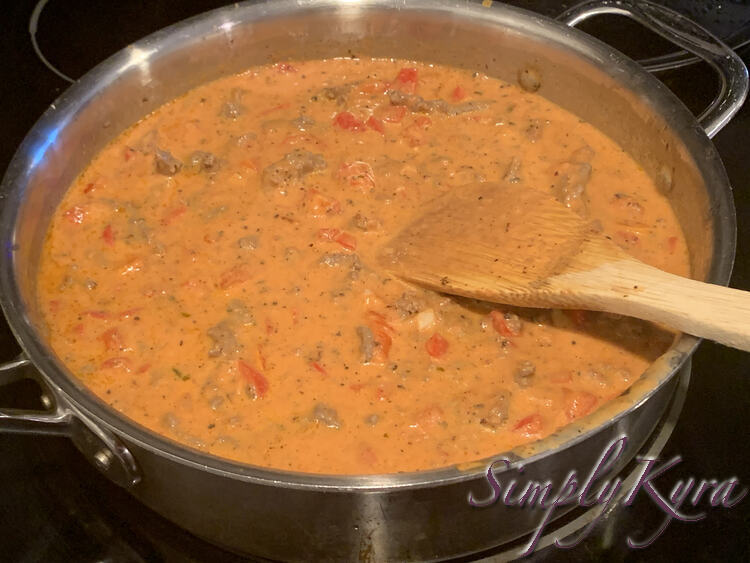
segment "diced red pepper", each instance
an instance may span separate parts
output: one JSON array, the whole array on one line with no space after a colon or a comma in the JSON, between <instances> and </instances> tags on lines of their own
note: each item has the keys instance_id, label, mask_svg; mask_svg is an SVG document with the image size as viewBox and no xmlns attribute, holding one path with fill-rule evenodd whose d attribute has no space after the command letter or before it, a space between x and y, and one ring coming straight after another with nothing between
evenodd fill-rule
<instances>
[{"instance_id":1,"label":"diced red pepper","mask_svg":"<svg viewBox=\"0 0 750 563\"><path fill-rule=\"evenodd\" d=\"M566 390L566 417L571 421L589 414L594 408L598 402L597 396L585 391L576 391Z\"/></svg>"},{"instance_id":2,"label":"diced red pepper","mask_svg":"<svg viewBox=\"0 0 750 563\"><path fill-rule=\"evenodd\" d=\"M79 206L74 206L66 211L64 214L65 218L72 223L77 224L81 224L85 217L86 213L85 209Z\"/></svg>"},{"instance_id":3,"label":"diced red pepper","mask_svg":"<svg viewBox=\"0 0 750 563\"><path fill-rule=\"evenodd\" d=\"M449 347L449 342L438 333L434 333L427 341L426 344L426 349L428 353L431 357L438 358L444 355L447 351Z\"/></svg>"},{"instance_id":4,"label":"diced red pepper","mask_svg":"<svg viewBox=\"0 0 750 563\"><path fill-rule=\"evenodd\" d=\"M366 124L357 118L350 112L345 111L337 114L333 120L333 124L341 129L358 132L366 131Z\"/></svg>"},{"instance_id":5,"label":"diced red pepper","mask_svg":"<svg viewBox=\"0 0 750 563\"><path fill-rule=\"evenodd\" d=\"M395 80L397 89L398 89L406 93L415 93L418 81L418 70L415 68L402 68L399 72Z\"/></svg>"},{"instance_id":6,"label":"diced red pepper","mask_svg":"<svg viewBox=\"0 0 750 563\"><path fill-rule=\"evenodd\" d=\"M329 375L328 374L324 367L317 362L313 361L310 364L312 368L313 368L320 373L325 376Z\"/></svg>"},{"instance_id":7,"label":"diced red pepper","mask_svg":"<svg viewBox=\"0 0 750 563\"><path fill-rule=\"evenodd\" d=\"M455 87L451 94L451 101L457 102L463 100L466 96L466 92L464 88L459 85Z\"/></svg>"},{"instance_id":8,"label":"diced red pepper","mask_svg":"<svg viewBox=\"0 0 750 563\"><path fill-rule=\"evenodd\" d=\"M256 396L257 398L261 398L265 396L269 388L269 383L265 376L261 373L242 360L238 360L238 367L240 375L250 384L254 387Z\"/></svg>"},{"instance_id":9,"label":"diced red pepper","mask_svg":"<svg viewBox=\"0 0 750 563\"><path fill-rule=\"evenodd\" d=\"M385 133L385 128L383 122L371 115L366 122L366 125L371 129L383 134Z\"/></svg>"},{"instance_id":10,"label":"diced red pepper","mask_svg":"<svg viewBox=\"0 0 750 563\"><path fill-rule=\"evenodd\" d=\"M521 333L514 329L510 324L506 322L505 315L502 311L492 310L490 314L493 327L501 336L510 337L517 336Z\"/></svg>"},{"instance_id":11,"label":"diced red pepper","mask_svg":"<svg viewBox=\"0 0 750 563\"><path fill-rule=\"evenodd\" d=\"M117 328L112 328L107 330L100 335L100 338L103 342L107 351L117 351L121 350L124 346L122 336Z\"/></svg>"},{"instance_id":12,"label":"diced red pepper","mask_svg":"<svg viewBox=\"0 0 750 563\"><path fill-rule=\"evenodd\" d=\"M115 238L114 233L110 224L108 224L104 229L102 233L102 238L107 246L113 246Z\"/></svg>"},{"instance_id":13,"label":"diced red pepper","mask_svg":"<svg viewBox=\"0 0 750 563\"><path fill-rule=\"evenodd\" d=\"M527 437L532 437L540 434L542 426L542 420L540 414L532 414L522 419L514 426L514 430L518 431Z\"/></svg>"}]
</instances>

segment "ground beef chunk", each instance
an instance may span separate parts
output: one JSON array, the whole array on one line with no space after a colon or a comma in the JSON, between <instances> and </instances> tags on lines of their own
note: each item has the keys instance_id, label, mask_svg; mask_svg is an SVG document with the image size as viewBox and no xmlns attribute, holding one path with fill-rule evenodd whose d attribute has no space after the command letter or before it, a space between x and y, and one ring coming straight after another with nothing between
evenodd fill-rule
<instances>
[{"instance_id":1,"label":"ground beef chunk","mask_svg":"<svg viewBox=\"0 0 750 563\"><path fill-rule=\"evenodd\" d=\"M326 162L321 155L302 149L296 149L291 152L286 154L282 159L271 164L262 171L262 184L265 189L270 189L288 186L293 182L303 179L306 175L326 168Z\"/></svg>"},{"instance_id":2,"label":"ground beef chunk","mask_svg":"<svg viewBox=\"0 0 750 563\"><path fill-rule=\"evenodd\" d=\"M337 429L340 428L341 424L336 410L323 403L319 403L314 406L312 417L315 421L328 427Z\"/></svg>"},{"instance_id":3,"label":"ground beef chunk","mask_svg":"<svg viewBox=\"0 0 750 563\"><path fill-rule=\"evenodd\" d=\"M360 348L362 363L367 364L371 362L372 360L375 347L375 343L374 336L371 329L366 326L359 326L355 329L360 340Z\"/></svg>"},{"instance_id":4,"label":"ground beef chunk","mask_svg":"<svg viewBox=\"0 0 750 563\"><path fill-rule=\"evenodd\" d=\"M154 155L155 169L158 174L169 176L174 176L182 169L182 162L175 158L170 152L156 148Z\"/></svg>"},{"instance_id":5,"label":"ground beef chunk","mask_svg":"<svg viewBox=\"0 0 750 563\"><path fill-rule=\"evenodd\" d=\"M392 105L404 106L412 112L425 113L437 112L452 116L473 111L478 111L488 107L490 103L479 101L470 101L459 104L451 104L442 100L426 100L420 96L413 94L409 94L396 90L389 90L387 94Z\"/></svg>"},{"instance_id":6,"label":"ground beef chunk","mask_svg":"<svg viewBox=\"0 0 750 563\"><path fill-rule=\"evenodd\" d=\"M207 330L207 334L213 343L212 347L208 350L208 355L213 358L220 357L231 357L237 354L239 350L239 345L234 331L230 323L225 320L215 325Z\"/></svg>"}]
</instances>

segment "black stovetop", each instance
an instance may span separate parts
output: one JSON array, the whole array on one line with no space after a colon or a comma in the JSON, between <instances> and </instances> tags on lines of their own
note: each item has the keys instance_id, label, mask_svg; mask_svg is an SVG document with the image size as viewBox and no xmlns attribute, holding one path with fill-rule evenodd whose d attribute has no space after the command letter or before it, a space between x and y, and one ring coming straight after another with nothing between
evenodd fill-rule
<instances>
[{"instance_id":1,"label":"black stovetop","mask_svg":"<svg viewBox=\"0 0 750 563\"><path fill-rule=\"evenodd\" d=\"M29 562L108 561L115 563L149 561L240 561L245 560L205 543L151 512L97 473L64 438L0 435L0 560ZM108 55L152 31L224 3L219 0L131 0L124 2L81 0L17 0L3 5L0 53L2 60L0 95L0 170L4 169L26 132L51 102L65 89L68 83L41 63L30 42L29 23L36 6L43 5L36 33L40 50L62 74L78 77ZM750 355L710 343L703 343L694 357L691 383L682 413L661 457L666 460L681 454L683 462L660 481L668 494L672 483L690 477L722 480L736 476L745 487L750 483L750 456L747 449L750 394ZM672 522L661 537L645 550L630 550L626 544L626 535L643 536L660 525L664 513L644 496L619 516L615 526L599 527L580 546L568 552L552 547L534 555L531 560L671 560L750 561L750 498L731 509L709 509L706 518L698 522ZM745 143L750 136L750 104L714 139L734 187L738 216L738 252L732 286L750 290L750 164ZM741 2L682 2L663 2L701 19L706 26L737 43L749 33L750 9ZM583 27L636 58L669 52L668 46L645 30L620 19L606 17ZM716 82L706 65L698 64L659 75L696 113L711 99ZM0 404L6 406L32 400L35 395L34 387L23 383L0 390ZM527 0L510 3L554 16L571 3ZM14 357L19 351L4 322L0 322L0 361ZM750 46L738 51L750 63Z\"/></svg>"}]
</instances>

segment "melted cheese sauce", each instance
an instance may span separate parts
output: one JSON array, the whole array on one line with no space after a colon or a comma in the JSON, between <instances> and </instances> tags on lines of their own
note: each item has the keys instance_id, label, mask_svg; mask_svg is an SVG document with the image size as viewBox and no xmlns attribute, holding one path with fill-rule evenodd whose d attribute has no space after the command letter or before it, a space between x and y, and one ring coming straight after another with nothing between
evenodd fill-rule
<instances>
[{"instance_id":1,"label":"melted cheese sauce","mask_svg":"<svg viewBox=\"0 0 750 563\"><path fill-rule=\"evenodd\" d=\"M137 422L189 446L246 463L305 472L356 474L410 471L469 462L542 438L621 394L670 344L674 335L645 322L588 312L506 309L420 290L374 269L376 251L432 199L474 181L500 181L510 189L541 188L601 225L621 246L643 261L684 276L690 272L685 242L674 213L644 171L604 134L536 94L478 73L403 61L346 59L283 64L257 68L201 86L146 117L103 150L71 187L51 223L41 262L38 296L52 347L69 369L105 401Z\"/></svg>"}]
</instances>

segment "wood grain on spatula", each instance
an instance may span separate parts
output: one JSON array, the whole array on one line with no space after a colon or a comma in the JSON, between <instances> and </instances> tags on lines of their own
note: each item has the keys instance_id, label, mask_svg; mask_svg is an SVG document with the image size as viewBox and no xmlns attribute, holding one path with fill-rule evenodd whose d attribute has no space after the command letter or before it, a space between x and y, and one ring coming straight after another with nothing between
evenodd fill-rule
<instances>
[{"instance_id":1,"label":"wood grain on spatula","mask_svg":"<svg viewBox=\"0 0 750 563\"><path fill-rule=\"evenodd\" d=\"M379 251L380 266L402 278L437 291L506 304L530 307L578 308L611 312L662 323L678 330L717 341L733 347L750 350L750 293L676 276L647 265L628 255L587 221L541 190L523 189L506 184L483 183L455 189L437 200Z\"/></svg>"}]
</instances>

